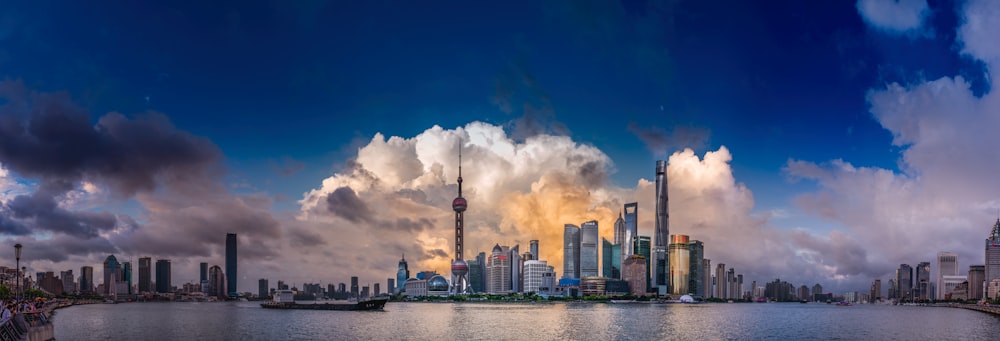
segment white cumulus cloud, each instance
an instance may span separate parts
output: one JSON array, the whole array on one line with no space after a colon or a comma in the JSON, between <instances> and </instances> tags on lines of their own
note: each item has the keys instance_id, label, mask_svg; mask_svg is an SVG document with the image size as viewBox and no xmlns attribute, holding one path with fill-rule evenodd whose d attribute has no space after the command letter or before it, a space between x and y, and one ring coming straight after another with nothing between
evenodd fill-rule
<instances>
[{"instance_id":1,"label":"white cumulus cloud","mask_svg":"<svg viewBox=\"0 0 1000 341\"><path fill-rule=\"evenodd\" d=\"M866 23L885 32L895 34L902 34L919 30L923 24L930 11L926 0L859 0L856 5L859 13Z\"/></svg>"}]
</instances>

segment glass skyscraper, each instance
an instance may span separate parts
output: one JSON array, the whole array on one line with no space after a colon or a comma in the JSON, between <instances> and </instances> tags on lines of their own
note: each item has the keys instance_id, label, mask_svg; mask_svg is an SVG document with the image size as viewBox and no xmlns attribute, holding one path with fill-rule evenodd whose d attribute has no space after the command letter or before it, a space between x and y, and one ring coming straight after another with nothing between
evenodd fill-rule
<instances>
[{"instance_id":1,"label":"glass skyscraper","mask_svg":"<svg viewBox=\"0 0 1000 341\"><path fill-rule=\"evenodd\" d=\"M227 293L231 298L238 294L237 283L238 279L237 274L237 235L234 233L227 233L226 238L226 266L225 273L226 277Z\"/></svg>"},{"instance_id":2,"label":"glass skyscraper","mask_svg":"<svg viewBox=\"0 0 1000 341\"><path fill-rule=\"evenodd\" d=\"M164 259L159 259L155 264L155 273L156 291L159 293L166 293L170 292L171 286L171 264L170 260Z\"/></svg>"},{"instance_id":3,"label":"glass skyscraper","mask_svg":"<svg viewBox=\"0 0 1000 341\"><path fill-rule=\"evenodd\" d=\"M564 224L564 254L563 258L564 262L563 269L564 272L562 278L580 278L580 229L576 225L570 224Z\"/></svg>"},{"instance_id":4,"label":"glass skyscraper","mask_svg":"<svg viewBox=\"0 0 1000 341\"><path fill-rule=\"evenodd\" d=\"M669 283L670 293L675 298L689 293L688 284L690 278L689 239L687 235L672 235L668 246L669 252L669 258L671 263L669 267L670 282Z\"/></svg>"},{"instance_id":5,"label":"glass skyscraper","mask_svg":"<svg viewBox=\"0 0 1000 341\"><path fill-rule=\"evenodd\" d=\"M625 241L621 243L623 246L623 252L625 256L639 253L634 249L637 242L638 233L637 224L637 203L629 203L624 205ZM647 264L650 259L646 256Z\"/></svg>"},{"instance_id":6,"label":"glass skyscraper","mask_svg":"<svg viewBox=\"0 0 1000 341\"><path fill-rule=\"evenodd\" d=\"M580 277L593 276L599 276L599 270L600 260L598 256L598 222L594 220L581 223L580 246Z\"/></svg>"},{"instance_id":7,"label":"glass skyscraper","mask_svg":"<svg viewBox=\"0 0 1000 341\"><path fill-rule=\"evenodd\" d=\"M138 291L142 293L152 292L151 281L152 276L151 272L152 268L152 262L150 257L140 257L138 265L138 272L139 276Z\"/></svg>"},{"instance_id":8,"label":"glass skyscraper","mask_svg":"<svg viewBox=\"0 0 1000 341\"><path fill-rule=\"evenodd\" d=\"M698 296L705 297L710 294L705 289L704 275L705 273L704 244L700 241L696 240L692 240L688 243L689 259L689 270L688 293Z\"/></svg>"},{"instance_id":9,"label":"glass skyscraper","mask_svg":"<svg viewBox=\"0 0 1000 341\"><path fill-rule=\"evenodd\" d=\"M405 259L405 255L404 254L398 264L398 268L396 278L396 294L402 293L405 288L405 284L406 280L410 278L410 272L409 272L407 263Z\"/></svg>"},{"instance_id":10,"label":"glass skyscraper","mask_svg":"<svg viewBox=\"0 0 1000 341\"><path fill-rule=\"evenodd\" d=\"M985 241L985 284L987 288L993 280L1000 279L1000 217L994 225L989 236ZM987 297L992 299L997 297Z\"/></svg>"},{"instance_id":11,"label":"glass skyscraper","mask_svg":"<svg viewBox=\"0 0 1000 341\"><path fill-rule=\"evenodd\" d=\"M621 277L621 245L612 243L605 238L602 238L602 276L607 278L620 279Z\"/></svg>"},{"instance_id":12,"label":"glass skyscraper","mask_svg":"<svg viewBox=\"0 0 1000 341\"><path fill-rule=\"evenodd\" d=\"M671 256L668 251L669 225L669 220L667 182L666 171L667 173L667 162L664 160L658 160L655 164L655 224L654 237L655 247L654 249L655 257L652 261L654 265L652 276L654 278L653 282L656 286L657 293L661 295L665 294L669 291L674 291L668 287L673 283L667 279L672 270L667 267L672 264L669 260Z\"/></svg>"},{"instance_id":13,"label":"glass skyscraper","mask_svg":"<svg viewBox=\"0 0 1000 341\"><path fill-rule=\"evenodd\" d=\"M651 238L648 236L638 236L635 240L634 246L635 254L641 256L646 260L646 280L647 278L646 286L647 290L652 290L655 288L651 286L652 282L652 278L648 275L651 273L652 263L648 261L651 255Z\"/></svg>"},{"instance_id":14,"label":"glass skyscraper","mask_svg":"<svg viewBox=\"0 0 1000 341\"><path fill-rule=\"evenodd\" d=\"M907 264L901 264L896 273L896 295L901 301L906 300L908 301L913 299L913 274L912 267Z\"/></svg>"}]
</instances>

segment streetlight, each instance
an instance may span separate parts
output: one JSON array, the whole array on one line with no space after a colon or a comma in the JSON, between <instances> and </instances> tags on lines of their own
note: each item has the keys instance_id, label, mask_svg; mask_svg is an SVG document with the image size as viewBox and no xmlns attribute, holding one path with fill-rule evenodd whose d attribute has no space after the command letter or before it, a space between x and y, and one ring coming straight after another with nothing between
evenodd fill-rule
<instances>
[{"instance_id":1,"label":"streetlight","mask_svg":"<svg viewBox=\"0 0 1000 341\"><path fill-rule=\"evenodd\" d=\"M15 272L18 272L18 269L20 269L19 262L21 255L22 245L19 243L15 245L16 255L16 265ZM17 288L15 294L15 299L20 293L20 285L21 277L19 273L18 275L17 284Z\"/></svg>"}]
</instances>

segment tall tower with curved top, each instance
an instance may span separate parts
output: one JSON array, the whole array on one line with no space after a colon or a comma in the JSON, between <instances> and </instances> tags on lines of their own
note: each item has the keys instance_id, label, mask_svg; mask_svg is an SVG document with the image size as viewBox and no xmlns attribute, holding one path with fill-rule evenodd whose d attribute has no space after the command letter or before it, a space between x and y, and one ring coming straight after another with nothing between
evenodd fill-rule
<instances>
[{"instance_id":1,"label":"tall tower with curved top","mask_svg":"<svg viewBox=\"0 0 1000 341\"><path fill-rule=\"evenodd\" d=\"M461 141L459 147L459 173L457 181L458 185L458 196L452 201L452 207L455 212L455 258L451 266L452 274L452 283L451 294L457 294L465 293L470 289L467 277L469 267L463 256L464 234L464 213L467 208L467 201L462 195L461 156Z\"/></svg>"}]
</instances>

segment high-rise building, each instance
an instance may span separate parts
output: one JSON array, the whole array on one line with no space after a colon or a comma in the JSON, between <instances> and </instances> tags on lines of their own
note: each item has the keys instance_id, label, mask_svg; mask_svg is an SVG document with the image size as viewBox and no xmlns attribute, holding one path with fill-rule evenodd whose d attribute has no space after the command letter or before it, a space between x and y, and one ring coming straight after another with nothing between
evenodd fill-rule
<instances>
[{"instance_id":1,"label":"high-rise building","mask_svg":"<svg viewBox=\"0 0 1000 341\"><path fill-rule=\"evenodd\" d=\"M268 297L269 287L268 283L268 279L262 278L258 280L258 297L262 299L266 299Z\"/></svg>"},{"instance_id":2,"label":"high-rise building","mask_svg":"<svg viewBox=\"0 0 1000 341\"><path fill-rule=\"evenodd\" d=\"M458 196L452 201L452 207L455 214L455 257L451 266L452 274L452 286L449 291L453 294L458 294L470 292L471 290L467 276L469 272L469 265L464 259L463 248L464 250L464 213L467 208L467 201L462 195L462 185L463 179L461 173L461 140L459 146L459 162L457 183L458 185Z\"/></svg>"},{"instance_id":3,"label":"high-rise building","mask_svg":"<svg viewBox=\"0 0 1000 341\"><path fill-rule=\"evenodd\" d=\"M508 259L510 259L510 287L512 293L522 292L523 288L522 275L523 265L521 257L520 258L519 244L508 249Z\"/></svg>"},{"instance_id":4,"label":"high-rise building","mask_svg":"<svg viewBox=\"0 0 1000 341\"><path fill-rule=\"evenodd\" d=\"M655 246L654 250L655 256L653 271L652 273L658 294L665 295L667 292L674 293L679 291L669 286L674 284L673 280L667 277L673 276L674 270L667 267L677 263L668 261L671 256L668 249L669 229L668 190L668 184L666 175L667 169L667 161L663 160L658 160L655 164L655 208L656 212L654 238ZM688 271L688 264L682 264L684 273ZM685 280L684 286L687 287L689 283Z\"/></svg>"},{"instance_id":5,"label":"high-rise building","mask_svg":"<svg viewBox=\"0 0 1000 341\"><path fill-rule=\"evenodd\" d=\"M918 300L926 300L931 299L930 292L931 283L930 280L930 262L921 262L917 265L916 272L916 276L914 280L916 293L913 297Z\"/></svg>"},{"instance_id":6,"label":"high-rise building","mask_svg":"<svg viewBox=\"0 0 1000 341\"><path fill-rule=\"evenodd\" d=\"M624 262L623 273L623 280L628 282L629 289L629 293L633 295L646 295L647 291L648 276L647 273L648 266L645 258L640 255L629 255Z\"/></svg>"},{"instance_id":7,"label":"high-rise building","mask_svg":"<svg viewBox=\"0 0 1000 341\"><path fill-rule=\"evenodd\" d=\"M564 264L563 269L563 274L562 278L580 278L580 229L576 225L570 224L564 224L564 253L563 260Z\"/></svg>"},{"instance_id":8,"label":"high-rise building","mask_svg":"<svg viewBox=\"0 0 1000 341\"><path fill-rule=\"evenodd\" d=\"M599 239L598 223L595 219L581 224L580 235L580 278L590 276L599 276L599 267L600 261L598 253L598 237Z\"/></svg>"},{"instance_id":9,"label":"high-rise building","mask_svg":"<svg viewBox=\"0 0 1000 341\"><path fill-rule=\"evenodd\" d=\"M714 292L712 282L712 274L711 259L703 259L702 275L704 288L703 289L703 294L705 298L714 297Z\"/></svg>"},{"instance_id":10,"label":"high-rise building","mask_svg":"<svg viewBox=\"0 0 1000 341\"><path fill-rule=\"evenodd\" d=\"M543 280L548 269L548 264L544 261L534 260L524 261L524 293L537 293L542 292L541 289L543 286Z\"/></svg>"},{"instance_id":11,"label":"high-rise building","mask_svg":"<svg viewBox=\"0 0 1000 341\"><path fill-rule=\"evenodd\" d=\"M690 293L688 288L690 276L690 265L689 238L687 235L672 235L668 246L669 250L669 258L671 262L669 269L669 282L670 294L676 297Z\"/></svg>"},{"instance_id":12,"label":"high-rise building","mask_svg":"<svg viewBox=\"0 0 1000 341\"><path fill-rule=\"evenodd\" d=\"M472 292L476 293L480 293L484 292L485 282L484 284L483 275L484 275L483 266L479 263L479 259L477 255L477 258L472 260L468 260L469 270L469 274L468 274L470 285Z\"/></svg>"},{"instance_id":13,"label":"high-rise building","mask_svg":"<svg viewBox=\"0 0 1000 341\"><path fill-rule=\"evenodd\" d=\"M871 287L870 294L870 302L876 302L881 300L882 293L881 286L881 280L879 279L875 279Z\"/></svg>"},{"instance_id":14,"label":"high-rise building","mask_svg":"<svg viewBox=\"0 0 1000 341\"><path fill-rule=\"evenodd\" d=\"M945 276L957 276L959 271L958 262L957 263L958 256L956 253L950 252L939 252L937 256L938 261L937 274L937 288L936 299L944 299L945 294L943 278Z\"/></svg>"},{"instance_id":15,"label":"high-rise building","mask_svg":"<svg viewBox=\"0 0 1000 341\"><path fill-rule=\"evenodd\" d=\"M633 247L636 254L645 257L647 267L646 271L647 277L647 281L646 286L647 290L655 290L652 284L652 277L650 277L653 263L651 261L651 238L648 236L637 236Z\"/></svg>"},{"instance_id":16,"label":"high-rise building","mask_svg":"<svg viewBox=\"0 0 1000 341\"><path fill-rule=\"evenodd\" d=\"M167 259L158 259L155 264L155 271L156 291L159 293L167 293L171 291L171 261Z\"/></svg>"},{"instance_id":17,"label":"high-rise building","mask_svg":"<svg viewBox=\"0 0 1000 341\"><path fill-rule=\"evenodd\" d=\"M623 216L620 210L619 216L616 220L614 224L614 239L613 244L625 245L627 239L626 238L627 230ZM625 252L624 248L622 252Z\"/></svg>"},{"instance_id":18,"label":"high-rise building","mask_svg":"<svg viewBox=\"0 0 1000 341\"><path fill-rule=\"evenodd\" d=\"M60 278L62 283L63 293L72 293L77 291L74 279L74 275L72 270L65 271L60 271Z\"/></svg>"},{"instance_id":19,"label":"high-rise building","mask_svg":"<svg viewBox=\"0 0 1000 341\"><path fill-rule=\"evenodd\" d=\"M94 293L93 274L93 267L89 266L82 266L80 270L80 275L79 284L81 293Z\"/></svg>"},{"instance_id":20,"label":"high-rise building","mask_svg":"<svg viewBox=\"0 0 1000 341\"><path fill-rule=\"evenodd\" d=\"M908 301L913 300L913 274L912 267L907 264L901 264L899 268L896 271L896 290L895 290L897 297L900 301Z\"/></svg>"},{"instance_id":21,"label":"high-rise building","mask_svg":"<svg viewBox=\"0 0 1000 341\"><path fill-rule=\"evenodd\" d=\"M887 283L887 288L888 292L887 295L888 299L896 299L898 300L899 298L897 294L898 287L896 284L896 280L892 277Z\"/></svg>"},{"instance_id":22,"label":"high-rise building","mask_svg":"<svg viewBox=\"0 0 1000 341\"><path fill-rule=\"evenodd\" d=\"M539 240L530 240L529 243L529 250L533 257L532 259L535 260L540 260L539 245Z\"/></svg>"},{"instance_id":23,"label":"high-rise building","mask_svg":"<svg viewBox=\"0 0 1000 341\"><path fill-rule=\"evenodd\" d=\"M996 279L1000 279L1000 217L998 219L985 242L985 283L989 283ZM988 298L993 299L997 297L986 296Z\"/></svg>"},{"instance_id":24,"label":"high-rise building","mask_svg":"<svg viewBox=\"0 0 1000 341\"><path fill-rule=\"evenodd\" d=\"M387 294L392 295L398 294L394 291L396 290L395 279L393 278L387 278ZM328 287L332 288L334 287L331 283ZM328 290L329 292L333 292L333 290Z\"/></svg>"},{"instance_id":25,"label":"high-rise building","mask_svg":"<svg viewBox=\"0 0 1000 341\"><path fill-rule=\"evenodd\" d=\"M692 240L688 243L689 261L689 270L688 293L700 297L705 297L706 295L703 279L704 277L703 267L704 261L704 244L700 241L696 240Z\"/></svg>"},{"instance_id":26,"label":"high-rise building","mask_svg":"<svg viewBox=\"0 0 1000 341\"><path fill-rule=\"evenodd\" d=\"M726 268L724 263L720 263L716 265L715 276L715 293L714 297L718 298L723 299L727 298L727 293L728 283L726 283L725 278Z\"/></svg>"},{"instance_id":27,"label":"high-rise building","mask_svg":"<svg viewBox=\"0 0 1000 341\"><path fill-rule=\"evenodd\" d=\"M202 261L199 265L199 280L203 282L208 281L208 263Z\"/></svg>"},{"instance_id":28,"label":"high-rise building","mask_svg":"<svg viewBox=\"0 0 1000 341\"><path fill-rule=\"evenodd\" d=\"M360 297L359 278L356 276L352 276L351 279L351 297L354 298L358 298Z\"/></svg>"},{"instance_id":29,"label":"high-rise building","mask_svg":"<svg viewBox=\"0 0 1000 341\"><path fill-rule=\"evenodd\" d=\"M228 297L226 290L226 277L219 265L213 265L209 270L209 291L209 295L217 298L224 299ZM283 285L282 281L278 281L278 290L287 289L287 285ZM157 273L159 273L159 260L157 263ZM159 279L157 282L157 288L159 288Z\"/></svg>"},{"instance_id":30,"label":"high-rise building","mask_svg":"<svg viewBox=\"0 0 1000 341\"><path fill-rule=\"evenodd\" d=\"M980 300L984 298L985 266L983 265L970 265L968 273L968 299Z\"/></svg>"},{"instance_id":31,"label":"high-rise building","mask_svg":"<svg viewBox=\"0 0 1000 341\"><path fill-rule=\"evenodd\" d=\"M637 203L633 202L634 203L628 203L624 205L625 241L627 242L622 243L624 256L622 257L627 257L627 255L638 254L634 248L638 237L637 214ZM647 257L647 262L650 262Z\"/></svg>"},{"instance_id":32,"label":"high-rise building","mask_svg":"<svg viewBox=\"0 0 1000 341\"><path fill-rule=\"evenodd\" d=\"M486 291L490 294L506 294L512 292L511 283L510 272L511 264L509 257L509 248L500 246L498 243L493 249L488 261L487 270L487 274Z\"/></svg>"},{"instance_id":33,"label":"high-rise building","mask_svg":"<svg viewBox=\"0 0 1000 341\"><path fill-rule=\"evenodd\" d=\"M621 277L621 251L620 253L621 246L618 244L613 244L605 238L602 238L602 276L607 278L620 279Z\"/></svg>"},{"instance_id":34,"label":"high-rise building","mask_svg":"<svg viewBox=\"0 0 1000 341\"><path fill-rule=\"evenodd\" d=\"M238 291L237 284L238 280L237 271L237 235L234 233L227 233L226 238L226 276L227 293L230 297L234 297L238 295Z\"/></svg>"},{"instance_id":35,"label":"high-rise building","mask_svg":"<svg viewBox=\"0 0 1000 341\"><path fill-rule=\"evenodd\" d=\"M726 272L725 277L725 281L727 285L727 294L726 299L738 299L740 295L737 278L734 268L729 268Z\"/></svg>"},{"instance_id":36,"label":"high-rise building","mask_svg":"<svg viewBox=\"0 0 1000 341\"><path fill-rule=\"evenodd\" d=\"M104 285L104 290L103 294L107 296L113 296L117 294L117 282L120 277L120 265L117 260L113 255L109 255L103 263Z\"/></svg>"},{"instance_id":37,"label":"high-rise building","mask_svg":"<svg viewBox=\"0 0 1000 341\"><path fill-rule=\"evenodd\" d=\"M407 263L405 259L405 254L404 254L398 264L398 268L396 276L396 290L397 294L402 293L405 288L405 284L406 280L410 278L410 274Z\"/></svg>"},{"instance_id":38,"label":"high-rise building","mask_svg":"<svg viewBox=\"0 0 1000 341\"><path fill-rule=\"evenodd\" d=\"M138 289L139 293L145 293L152 292L151 283L152 273L151 275L152 267L152 262L150 257L140 257L138 261L138 273L139 277L138 284Z\"/></svg>"},{"instance_id":39,"label":"high-rise building","mask_svg":"<svg viewBox=\"0 0 1000 341\"><path fill-rule=\"evenodd\" d=\"M120 277L118 282L119 288L115 291L119 294L132 295L132 285L133 281L132 278L132 269L131 262L120 262L121 269L119 272Z\"/></svg>"}]
</instances>

